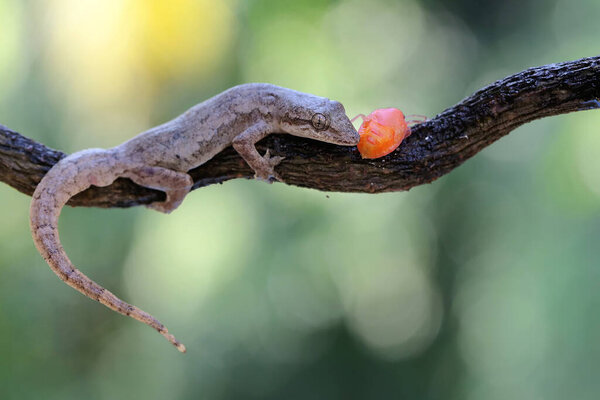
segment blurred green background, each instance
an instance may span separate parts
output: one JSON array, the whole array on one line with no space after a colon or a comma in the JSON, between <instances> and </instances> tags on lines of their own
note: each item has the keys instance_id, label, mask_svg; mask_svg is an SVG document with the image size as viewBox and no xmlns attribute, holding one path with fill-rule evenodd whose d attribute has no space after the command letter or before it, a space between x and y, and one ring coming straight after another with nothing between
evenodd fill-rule
<instances>
[{"instance_id":1,"label":"blurred green background","mask_svg":"<svg viewBox=\"0 0 600 400\"><path fill-rule=\"evenodd\" d=\"M239 180L194 191L170 217L145 209L65 209L60 222L62 240L72 260L88 275L124 299L157 316L189 349L181 355L154 331L83 297L56 278L35 250L28 229L29 197L0 184L0 399L384 399L597 399L600 394L600 307L599 274L600 246L600 112L589 111L542 120L523 126L437 182L402 193L372 195L325 193L283 185ZM241 82L264 81L343 101L350 116L384 107L399 107L408 114L435 115L488 83L529 67L599 54L598 0L532 0L481 2L470 0L345 1L209 0L74 0L36 1L0 0L0 123L66 153L89 147L110 147L175 116L194 104Z\"/></svg>"}]
</instances>

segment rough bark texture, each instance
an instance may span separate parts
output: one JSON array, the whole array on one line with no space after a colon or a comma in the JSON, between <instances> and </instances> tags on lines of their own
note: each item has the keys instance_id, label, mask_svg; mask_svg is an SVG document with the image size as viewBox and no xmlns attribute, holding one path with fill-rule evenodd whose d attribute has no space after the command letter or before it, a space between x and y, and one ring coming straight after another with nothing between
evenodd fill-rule
<instances>
[{"instance_id":1,"label":"rough bark texture","mask_svg":"<svg viewBox=\"0 0 600 400\"><path fill-rule=\"evenodd\" d=\"M259 143L259 151L271 148L271 154L287 157L276 169L287 184L327 191L375 193L379 192L407 190L415 186L430 182L449 172L490 144L524 123L544 117L576 111L600 108L600 56L574 61L548 65L529 69L493 83L429 120L412 128L413 132L398 149L389 155L375 160L362 160L356 148L336 146L286 135L272 135ZM22 192L31 195L44 174L66 154L49 148L0 125L0 180ZM106 189L93 187L73 198L69 204L74 206L127 207L164 199L163 193L137 186L127 179L119 179ZM207 163L189 172L197 188L235 178L252 178L252 171L232 148L228 148Z\"/></svg>"}]
</instances>

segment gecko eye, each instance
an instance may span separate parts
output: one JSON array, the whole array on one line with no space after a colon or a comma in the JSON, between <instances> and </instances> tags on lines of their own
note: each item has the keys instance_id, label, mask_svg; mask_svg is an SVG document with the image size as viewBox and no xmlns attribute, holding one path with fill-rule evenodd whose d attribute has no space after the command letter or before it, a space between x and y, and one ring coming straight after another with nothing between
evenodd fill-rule
<instances>
[{"instance_id":1,"label":"gecko eye","mask_svg":"<svg viewBox=\"0 0 600 400\"><path fill-rule=\"evenodd\" d=\"M320 113L317 113L312 116L311 122L313 126L316 130L324 130L328 128L329 126L329 119L324 115Z\"/></svg>"}]
</instances>

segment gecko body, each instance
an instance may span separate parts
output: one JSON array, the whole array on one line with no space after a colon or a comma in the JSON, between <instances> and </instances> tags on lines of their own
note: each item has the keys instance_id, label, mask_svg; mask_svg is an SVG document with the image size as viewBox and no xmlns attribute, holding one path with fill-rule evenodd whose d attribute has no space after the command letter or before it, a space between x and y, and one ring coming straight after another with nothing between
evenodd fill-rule
<instances>
[{"instance_id":1,"label":"gecko body","mask_svg":"<svg viewBox=\"0 0 600 400\"><path fill-rule=\"evenodd\" d=\"M268 84L245 84L230 89L193 107L175 119L142 133L118 146L110 149L88 149L74 153L62 159L50 169L38 185L32 197L30 212L30 225L35 244L39 252L59 278L86 296L98 301L113 310L142 322L154 328L181 351L185 353L185 346L169 333L166 327L151 315L138 308L123 301L78 270L69 259L60 242L57 226L61 210L71 197L91 186L107 186L120 177L126 177L139 185L166 192L166 200L148 205L152 209L168 213L178 207L194 184L188 171L206 162L231 144L255 172L255 177L263 180L280 179L273 169L283 157L271 157L268 152L261 157L254 144L269 134L279 132L345 146L355 146L359 141L359 136L339 102Z\"/></svg>"}]
</instances>

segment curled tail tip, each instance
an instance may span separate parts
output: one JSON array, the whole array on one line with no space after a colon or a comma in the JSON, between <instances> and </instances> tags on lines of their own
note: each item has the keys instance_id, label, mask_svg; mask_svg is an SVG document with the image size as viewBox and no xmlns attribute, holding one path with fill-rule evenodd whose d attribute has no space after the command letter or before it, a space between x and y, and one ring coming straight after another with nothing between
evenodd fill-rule
<instances>
[{"instance_id":1,"label":"curled tail tip","mask_svg":"<svg viewBox=\"0 0 600 400\"><path fill-rule=\"evenodd\" d=\"M184 344L179 341L172 334L171 335L165 327L165 330L159 332L172 344L182 353L186 353L186 348Z\"/></svg>"}]
</instances>

